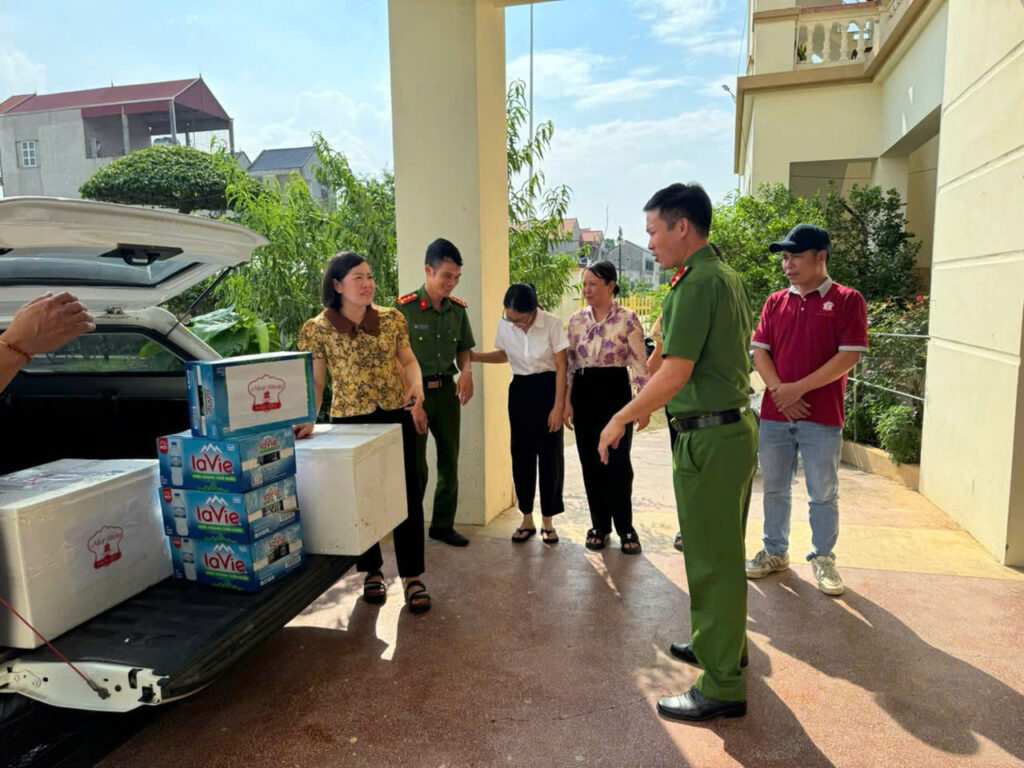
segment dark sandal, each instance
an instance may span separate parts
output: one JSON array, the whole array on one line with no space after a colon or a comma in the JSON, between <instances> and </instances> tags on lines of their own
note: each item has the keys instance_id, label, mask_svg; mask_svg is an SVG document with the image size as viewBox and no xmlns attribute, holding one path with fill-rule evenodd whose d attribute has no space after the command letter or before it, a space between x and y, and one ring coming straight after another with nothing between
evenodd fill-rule
<instances>
[{"instance_id":1,"label":"dark sandal","mask_svg":"<svg viewBox=\"0 0 1024 768\"><path fill-rule=\"evenodd\" d=\"M525 528L521 527L516 529L512 537L512 541L515 543L521 543L525 542L537 532L537 528Z\"/></svg>"},{"instance_id":2,"label":"dark sandal","mask_svg":"<svg viewBox=\"0 0 1024 768\"><path fill-rule=\"evenodd\" d=\"M381 605L386 602L387 594L387 589L382 572L368 573L364 582L363 599L366 602L373 605Z\"/></svg>"},{"instance_id":3,"label":"dark sandal","mask_svg":"<svg viewBox=\"0 0 1024 768\"><path fill-rule=\"evenodd\" d=\"M411 613L423 613L427 611L431 608L431 598L422 581L418 580L411 580L405 587L405 597L406 603ZM410 590L418 586L420 588L410 594Z\"/></svg>"},{"instance_id":4,"label":"dark sandal","mask_svg":"<svg viewBox=\"0 0 1024 768\"><path fill-rule=\"evenodd\" d=\"M681 552L683 551L683 545L681 532L677 532L674 539L673 546L675 549Z\"/></svg>"},{"instance_id":5,"label":"dark sandal","mask_svg":"<svg viewBox=\"0 0 1024 768\"><path fill-rule=\"evenodd\" d=\"M635 530L626 534L621 537L621 550L624 554L631 555L636 555L642 553L642 548Z\"/></svg>"},{"instance_id":6,"label":"dark sandal","mask_svg":"<svg viewBox=\"0 0 1024 768\"><path fill-rule=\"evenodd\" d=\"M555 529L547 529L541 528L541 538L544 543L553 544L559 542L559 537Z\"/></svg>"},{"instance_id":7,"label":"dark sandal","mask_svg":"<svg viewBox=\"0 0 1024 768\"><path fill-rule=\"evenodd\" d=\"M587 530L585 546L591 550L600 550L605 547L611 535L609 531L601 531L595 528Z\"/></svg>"}]
</instances>

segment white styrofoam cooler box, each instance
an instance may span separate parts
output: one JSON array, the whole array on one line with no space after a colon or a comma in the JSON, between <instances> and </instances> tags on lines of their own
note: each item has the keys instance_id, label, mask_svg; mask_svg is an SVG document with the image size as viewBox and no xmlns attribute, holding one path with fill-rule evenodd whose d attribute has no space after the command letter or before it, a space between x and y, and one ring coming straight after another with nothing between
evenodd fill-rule
<instances>
[{"instance_id":1,"label":"white styrofoam cooler box","mask_svg":"<svg viewBox=\"0 0 1024 768\"><path fill-rule=\"evenodd\" d=\"M170 576L171 562L157 497L158 473L156 460L88 460L64 459L0 477L0 593L49 640ZM0 607L0 644L23 648L36 648L43 642L13 615Z\"/></svg>"},{"instance_id":2,"label":"white styrofoam cooler box","mask_svg":"<svg viewBox=\"0 0 1024 768\"><path fill-rule=\"evenodd\" d=\"M395 424L317 424L313 438L296 441L296 483L303 524L303 538L308 554L360 555L387 535L407 517L401 426Z\"/></svg>"}]
</instances>

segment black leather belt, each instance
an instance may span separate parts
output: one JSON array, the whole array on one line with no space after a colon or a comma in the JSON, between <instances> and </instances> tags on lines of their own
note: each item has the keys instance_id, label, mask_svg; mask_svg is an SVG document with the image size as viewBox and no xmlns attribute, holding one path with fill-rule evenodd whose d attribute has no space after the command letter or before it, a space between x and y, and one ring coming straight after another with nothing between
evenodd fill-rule
<instances>
[{"instance_id":1,"label":"black leather belt","mask_svg":"<svg viewBox=\"0 0 1024 768\"><path fill-rule=\"evenodd\" d=\"M737 422L749 408L745 407L725 411L700 414L683 417L671 417L670 422L674 430L681 432L693 431Z\"/></svg>"}]
</instances>

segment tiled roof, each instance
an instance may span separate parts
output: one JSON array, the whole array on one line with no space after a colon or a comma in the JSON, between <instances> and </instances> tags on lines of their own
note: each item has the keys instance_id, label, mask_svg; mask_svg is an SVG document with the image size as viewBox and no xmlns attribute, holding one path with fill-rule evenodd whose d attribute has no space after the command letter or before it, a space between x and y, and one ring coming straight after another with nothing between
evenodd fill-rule
<instances>
[{"instance_id":1,"label":"tiled roof","mask_svg":"<svg viewBox=\"0 0 1024 768\"><path fill-rule=\"evenodd\" d=\"M190 79L109 87L49 94L37 94L11 97L0 104L0 114L24 113L71 108L78 108L143 101L169 100L179 95L195 83L200 82L199 77Z\"/></svg>"},{"instance_id":2,"label":"tiled roof","mask_svg":"<svg viewBox=\"0 0 1024 768\"><path fill-rule=\"evenodd\" d=\"M305 147L273 149L263 150L248 169L248 173L286 169L295 169L302 168L315 151L313 146Z\"/></svg>"}]
</instances>

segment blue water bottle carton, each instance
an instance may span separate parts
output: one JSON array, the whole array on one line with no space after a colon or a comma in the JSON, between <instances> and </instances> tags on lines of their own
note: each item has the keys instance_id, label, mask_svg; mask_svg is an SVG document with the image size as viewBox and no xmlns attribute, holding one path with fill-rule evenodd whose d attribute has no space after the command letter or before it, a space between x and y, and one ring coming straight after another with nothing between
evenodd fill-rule
<instances>
[{"instance_id":1,"label":"blue water bottle carton","mask_svg":"<svg viewBox=\"0 0 1024 768\"><path fill-rule=\"evenodd\" d=\"M315 420L316 414L313 399L312 357L308 352L278 352L212 360L190 361L185 364L192 435L220 440Z\"/></svg>"},{"instance_id":2,"label":"blue water bottle carton","mask_svg":"<svg viewBox=\"0 0 1024 768\"><path fill-rule=\"evenodd\" d=\"M159 491L160 501L166 535L199 539L252 543L299 519L295 478L290 476L279 481L268 484L242 494L163 487Z\"/></svg>"},{"instance_id":3,"label":"blue water bottle carton","mask_svg":"<svg viewBox=\"0 0 1024 768\"><path fill-rule=\"evenodd\" d=\"M248 544L174 536L170 538L173 573L176 578L237 590L255 591L280 579L303 565L305 561L301 523L297 522L278 530L256 542Z\"/></svg>"},{"instance_id":4,"label":"blue water bottle carton","mask_svg":"<svg viewBox=\"0 0 1024 768\"><path fill-rule=\"evenodd\" d=\"M198 490L243 493L296 474L294 432L289 427L250 434L227 440L216 440L194 437L189 431L157 438L160 486Z\"/></svg>"}]
</instances>

